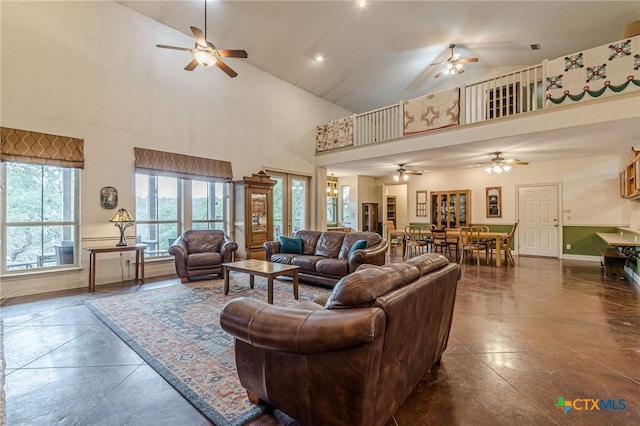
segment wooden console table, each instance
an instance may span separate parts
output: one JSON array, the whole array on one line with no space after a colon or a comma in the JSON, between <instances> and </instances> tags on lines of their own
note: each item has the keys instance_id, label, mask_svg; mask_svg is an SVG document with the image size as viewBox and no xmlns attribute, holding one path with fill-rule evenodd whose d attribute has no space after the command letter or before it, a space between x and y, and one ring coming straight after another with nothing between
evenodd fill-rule
<instances>
[{"instance_id":1,"label":"wooden console table","mask_svg":"<svg viewBox=\"0 0 640 426\"><path fill-rule=\"evenodd\" d=\"M105 253L134 251L136 252L135 267L135 282L139 281L144 284L144 251L148 246L145 244L138 244L130 246L117 246L95 247L86 247L83 249L89 252L89 292L95 292L95 280L96 262L95 258L97 253Z\"/></svg>"}]
</instances>

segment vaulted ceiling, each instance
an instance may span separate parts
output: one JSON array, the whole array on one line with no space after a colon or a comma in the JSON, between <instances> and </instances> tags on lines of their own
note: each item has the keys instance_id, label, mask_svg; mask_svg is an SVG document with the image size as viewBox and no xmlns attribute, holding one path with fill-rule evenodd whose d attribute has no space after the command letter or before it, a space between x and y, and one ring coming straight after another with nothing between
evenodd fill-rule
<instances>
[{"instance_id":1,"label":"vaulted ceiling","mask_svg":"<svg viewBox=\"0 0 640 426\"><path fill-rule=\"evenodd\" d=\"M640 1L369 1L361 8L358 1L207 1L208 40L224 49L245 49L249 56L245 61L262 70L355 113L365 112L442 89L480 80L617 40L624 26L640 18ZM536 136L536 151L532 153L527 144L532 137L482 141L464 146L391 154L327 165L336 175L356 173L379 176L394 170L399 162L412 163L425 170L438 170L438 165L447 164L451 167L469 167L483 159L488 161L490 151L507 151L508 156L534 161L566 158L579 152L586 156L626 152L631 141L640 139L640 104L637 117L614 126L599 125L578 134L574 131L546 132ZM119 1L119 3L190 36L189 26L204 28L204 0L190 1ZM432 65L451 56L447 46L452 43L463 57L479 57L479 62L466 64L464 74L433 78L443 65ZM619 146L602 144L603 136ZM556 145L560 139L565 145L561 153ZM185 54L185 65L190 58L184 51L166 54ZM319 54L324 56L322 63L313 59ZM539 44L540 50L531 50L531 44ZM237 59L227 59L232 68ZM242 74L232 84L241 84ZM162 44L172 44L165 40L156 40Z\"/></svg>"},{"instance_id":2,"label":"vaulted ceiling","mask_svg":"<svg viewBox=\"0 0 640 426\"><path fill-rule=\"evenodd\" d=\"M221 48L247 50L251 64L352 112L361 113L434 91L439 85L479 80L502 69L517 69L580 50L617 40L624 25L640 18L640 1L368 1L362 9L357 1L207 1L208 39ZM190 36L189 26L204 28L204 0L191 1L119 1L124 5ZM465 57L479 57L478 63L467 64L465 74L433 78L440 68L430 64L445 60L451 55L447 45L456 43L456 52ZM314 61L317 54L324 55L324 62ZM531 50L530 44L540 44L540 50Z\"/></svg>"}]
</instances>

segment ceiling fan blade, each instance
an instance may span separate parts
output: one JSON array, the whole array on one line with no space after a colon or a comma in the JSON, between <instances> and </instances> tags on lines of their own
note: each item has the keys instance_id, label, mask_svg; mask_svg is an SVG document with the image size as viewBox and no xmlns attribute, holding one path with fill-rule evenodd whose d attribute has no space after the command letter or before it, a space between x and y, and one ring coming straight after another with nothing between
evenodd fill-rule
<instances>
[{"instance_id":1,"label":"ceiling fan blade","mask_svg":"<svg viewBox=\"0 0 640 426\"><path fill-rule=\"evenodd\" d=\"M222 49L218 49L218 51L221 57L245 58L248 58L248 53L244 50L236 50Z\"/></svg>"},{"instance_id":2,"label":"ceiling fan blade","mask_svg":"<svg viewBox=\"0 0 640 426\"><path fill-rule=\"evenodd\" d=\"M156 47L160 48L176 50L183 51L193 52L193 49L191 48L178 47L174 46L162 45L156 45Z\"/></svg>"},{"instance_id":3,"label":"ceiling fan blade","mask_svg":"<svg viewBox=\"0 0 640 426\"><path fill-rule=\"evenodd\" d=\"M199 45L205 46L207 45L204 34L199 28L192 26L190 28L196 41Z\"/></svg>"},{"instance_id":4,"label":"ceiling fan blade","mask_svg":"<svg viewBox=\"0 0 640 426\"><path fill-rule=\"evenodd\" d=\"M460 63L467 63L478 62L478 58L462 58L457 61Z\"/></svg>"},{"instance_id":5,"label":"ceiling fan blade","mask_svg":"<svg viewBox=\"0 0 640 426\"><path fill-rule=\"evenodd\" d=\"M503 164L514 165L527 165L530 163L528 162L515 159L508 159L510 160L506 160L502 161Z\"/></svg>"},{"instance_id":6,"label":"ceiling fan blade","mask_svg":"<svg viewBox=\"0 0 640 426\"><path fill-rule=\"evenodd\" d=\"M404 173L407 174L411 175L415 175L419 176L423 174L422 172L410 170L404 170Z\"/></svg>"},{"instance_id":7,"label":"ceiling fan blade","mask_svg":"<svg viewBox=\"0 0 640 426\"><path fill-rule=\"evenodd\" d=\"M198 62L195 58L183 69L187 71L191 71L194 70L199 64Z\"/></svg>"},{"instance_id":8,"label":"ceiling fan blade","mask_svg":"<svg viewBox=\"0 0 640 426\"><path fill-rule=\"evenodd\" d=\"M444 68L440 70L434 77L434 78L438 78L444 73L445 69Z\"/></svg>"},{"instance_id":9,"label":"ceiling fan blade","mask_svg":"<svg viewBox=\"0 0 640 426\"><path fill-rule=\"evenodd\" d=\"M226 64L220 60L217 60L215 64L216 66L226 73L229 77L233 78L237 76L238 74Z\"/></svg>"}]
</instances>

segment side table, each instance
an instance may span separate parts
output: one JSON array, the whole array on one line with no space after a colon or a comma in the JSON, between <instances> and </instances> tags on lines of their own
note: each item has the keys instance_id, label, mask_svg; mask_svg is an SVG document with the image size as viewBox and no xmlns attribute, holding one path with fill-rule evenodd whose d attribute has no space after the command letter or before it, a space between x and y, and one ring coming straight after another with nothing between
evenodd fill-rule
<instances>
[{"instance_id":1,"label":"side table","mask_svg":"<svg viewBox=\"0 0 640 426\"><path fill-rule=\"evenodd\" d=\"M135 267L135 282L144 283L144 251L148 246L145 244L137 244L130 246L117 246L95 247L87 247L83 248L89 253L89 292L95 292L95 286L96 256L97 253L103 253L135 251L136 252Z\"/></svg>"}]
</instances>

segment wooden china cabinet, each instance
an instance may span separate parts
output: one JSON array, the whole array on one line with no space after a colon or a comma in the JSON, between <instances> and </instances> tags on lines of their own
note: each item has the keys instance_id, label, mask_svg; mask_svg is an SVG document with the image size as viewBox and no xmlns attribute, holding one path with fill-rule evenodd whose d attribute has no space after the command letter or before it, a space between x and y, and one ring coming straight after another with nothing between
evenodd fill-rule
<instances>
[{"instance_id":1,"label":"wooden china cabinet","mask_svg":"<svg viewBox=\"0 0 640 426\"><path fill-rule=\"evenodd\" d=\"M431 218L432 224L439 229L448 228L459 228L470 224L471 202L470 190L467 189L463 190L431 191L431 207L432 211Z\"/></svg>"},{"instance_id":2,"label":"wooden china cabinet","mask_svg":"<svg viewBox=\"0 0 640 426\"><path fill-rule=\"evenodd\" d=\"M235 208L235 239L238 245L238 256L246 259L256 259L265 260L265 253L263 247L264 242L273 240L273 187L277 182L261 171L249 177L245 176L242 181L234 182Z\"/></svg>"}]
</instances>

